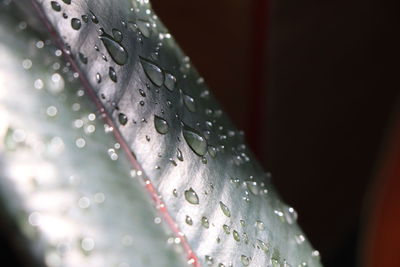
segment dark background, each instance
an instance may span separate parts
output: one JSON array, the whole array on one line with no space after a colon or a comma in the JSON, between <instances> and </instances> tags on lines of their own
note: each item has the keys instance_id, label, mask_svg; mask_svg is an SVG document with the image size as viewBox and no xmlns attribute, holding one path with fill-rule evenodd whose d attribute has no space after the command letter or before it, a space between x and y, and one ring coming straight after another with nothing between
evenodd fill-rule
<instances>
[{"instance_id":1,"label":"dark background","mask_svg":"<svg viewBox=\"0 0 400 267\"><path fill-rule=\"evenodd\" d=\"M272 172L275 184L285 201L294 206L299 212L299 222L312 243L321 253L324 266L355 266L360 260L359 251L363 249L364 229L368 223L368 210L373 210L373 206L366 206L365 201L380 165L395 119L395 107L399 106L399 65L398 61L399 7L398 1L333 1L311 0L298 1L278 0L225 0L189 2L182 0L152 0L155 10L196 66L236 125L245 130L249 144L265 168Z\"/></svg>"}]
</instances>

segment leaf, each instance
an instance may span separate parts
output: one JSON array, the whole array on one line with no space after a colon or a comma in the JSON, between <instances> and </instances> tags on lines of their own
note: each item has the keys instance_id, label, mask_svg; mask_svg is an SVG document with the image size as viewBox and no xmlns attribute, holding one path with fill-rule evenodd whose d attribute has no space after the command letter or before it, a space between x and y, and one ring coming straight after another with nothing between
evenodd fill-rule
<instances>
[{"instance_id":1,"label":"leaf","mask_svg":"<svg viewBox=\"0 0 400 267\"><path fill-rule=\"evenodd\" d=\"M57 225L73 220L77 231L67 234L72 251L67 251L62 257L54 251L60 243L56 233L47 233L48 227L34 227L42 238L43 254L49 266L59 262L68 266L87 265L115 265L117 260L124 260L132 266L179 266L183 257L195 266L305 266L321 266L317 252L313 250L296 223L297 213L280 200L271 183L269 173L265 173L244 143L243 132L237 130L223 112L198 73L151 9L147 1L86 1L80 0L64 1L32 0L21 7L26 10L31 3L36 20L31 23L37 32L25 30L14 35L15 26L6 26L7 16L2 16L2 36L8 36L1 62L3 77L25 77L27 86L22 85L20 79L7 78L8 86L1 86L1 103L7 127L3 131L4 148L0 152L3 165L7 167L3 180L14 184L17 208L8 203L9 211L17 218L16 209L26 216L19 221L20 229L26 229L25 237L30 240L40 240L29 232L26 217L31 211L28 221L35 226L42 212L48 212L59 219ZM34 166L41 166L43 162L50 162L57 174L30 191L22 191L26 186L17 183L20 174L9 170L15 164L26 162ZM34 55L26 54L31 48L28 38L37 38L43 30L39 21L44 25L68 62L65 71L62 59L33 47ZM28 84L35 84L35 77L51 77L56 60L60 66L58 73L66 87L53 93L51 83L40 90L27 90ZM34 146L26 147L25 140L19 142L17 129L23 129L26 140L32 134L46 144L43 153ZM128 248L118 246L123 231L134 233L136 248ZM27 62L22 59L35 56L28 73L8 66L9 62ZM99 120L92 121L87 114L95 114L106 122L106 129L111 129L118 144L116 148L110 135L102 132ZM63 150L54 156L45 154L55 141L56 148L62 142L54 137L62 139ZM162 220L160 225L154 224L154 211L149 207L151 198ZM106 199L103 206L94 202L96 194L103 193ZM84 179L77 185L67 182L70 175ZM35 194L43 189L48 196L35 202ZM168 242L179 243L179 247L165 246ZM13 197L4 192L5 203ZM34 111L47 106L41 115ZM48 202L53 202L51 211L46 209ZM64 196L67 200L58 202L58 196ZM36 203L36 214L29 203ZM129 167L134 178L128 179ZM86 244L90 249L77 250ZM29 160L21 161L22 155L26 155ZM87 130L92 124L96 131ZM51 45L46 45L46 50L53 49ZM14 60L4 56L15 55ZM142 191L139 182L145 182ZM150 198L143 196L145 189ZM64 233L69 227L61 226ZM77 103L82 110L76 111ZM89 98L95 105L88 103Z\"/></svg>"}]
</instances>

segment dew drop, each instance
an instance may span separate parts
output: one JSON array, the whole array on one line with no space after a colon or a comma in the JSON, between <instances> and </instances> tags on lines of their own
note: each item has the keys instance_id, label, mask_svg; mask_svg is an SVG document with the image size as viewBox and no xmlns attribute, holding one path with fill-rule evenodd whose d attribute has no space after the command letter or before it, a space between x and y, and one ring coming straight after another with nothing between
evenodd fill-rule
<instances>
[{"instance_id":1,"label":"dew drop","mask_svg":"<svg viewBox=\"0 0 400 267\"><path fill-rule=\"evenodd\" d=\"M123 37L122 32L117 29L112 29L112 33L115 41L119 43L122 41Z\"/></svg>"},{"instance_id":2,"label":"dew drop","mask_svg":"<svg viewBox=\"0 0 400 267\"><path fill-rule=\"evenodd\" d=\"M72 18L71 21L71 27L75 30L79 30L81 27L81 21L77 18Z\"/></svg>"},{"instance_id":3,"label":"dew drop","mask_svg":"<svg viewBox=\"0 0 400 267\"><path fill-rule=\"evenodd\" d=\"M146 97L146 92L145 94L144 90L140 89L138 89L140 94L142 97Z\"/></svg>"},{"instance_id":4,"label":"dew drop","mask_svg":"<svg viewBox=\"0 0 400 267\"><path fill-rule=\"evenodd\" d=\"M164 84L169 91L173 91L175 89L176 83L176 79L172 74L168 73L165 74L165 79Z\"/></svg>"},{"instance_id":5,"label":"dew drop","mask_svg":"<svg viewBox=\"0 0 400 267\"><path fill-rule=\"evenodd\" d=\"M137 20L137 24L136 22L137 27L141 33L144 37L149 38L151 33L151 29L150 24L148 21L142 20Z\"/></svg>"},{"instance_id":6,"label":"dew drop","mask_svg":"<svg viewBox=\"0 0 400 267\"><path fill-rule=\"evenodd\" d=\"M174 197L178 197L178 194L177 189L173 189L173 195Z\"/></svg>"},{"instance_id":7,"label":"dew drop","mask_svg":"<svg viewBox=\"0 0 400 267\"><path fill-rule=\"evenodd\" d=\"M220 207L225 216L230 217L231 215L229 208L221 201L219 202L220 206Z\"/></svg>"},{"instance_id":8,"label":"dew drop","mask_svg":"<svg viewBox=\"0 0 400 267\"><path fill-rule=\"evenodd\" d=\"M103 43L111 57L118 65L122 65L126 64L128 58L128 54L123 46L114 40L112 37L107 34L103 32L101 36L99 37Z\"/></svg>"},{"instance_id":9,"label":"dew drop","mask_svg":"<svg viewBox=\"0 0 400 267\"><path fill-rule=\"evenodd\" d=\"M183 161L183 155L180 149L178 147L177 152L177 156L178 160Z\"/></svg>"},{"instance_id":10,"label":"dew drop","mask_svg":"<svg viewBox=\"0 0 400 267\"><path fill-rule=\"evenodd\" d=\"M209 145L208 148L208 153L209 153L211 157L215 158L216 156L217 151L215 147L211 145Z\"/></svg>"},{"instance_id":11,"label":"dew drop","mask_svg":"<svg viewBox=\"0 0 400 267\"><path fill-rule=\"evenodd\" d=\"M223 227L223 229L226 234L230 234L230 227L228 225L224 224Z\"/></svg>"},{"instance_id":12,"label":"dew drop","mask_svg":"<svg viewBox=\"0 0 400 267\"><path fill-rule=\"evenodd\" d=\"M240 237L239 233L235 230L233 230L233 237L235 241L240 242Z\"/></svg>"},{"instance_id":13,"label":"dew drop","mask_svg":"<svg viewBox=\"0 0 400 267\"><path fill-rule=\"evenodd\" d=\"M265 226L263 222L259 220L257 220L256 222L256 226L260 231L261 229L261 231L265 229Z\"/></svg>"},{"instance_id":14,"label":"dew drop","mask_svg":"<svg viewBox=\"0 0 400 267\"><path fill-rule=\"evenodd\" d=\"M69 5L70 3L71 5L71 0L62 0L64 3Z\"/></svg>"},{"instance_id":15,"label":"dew drop","mask_svg":"<svg viewBox=\"0 0 400 267\"><path fill-rule=\"evenodd\" d=\"M202 217L201 222L202 226L207 229L209 228L209 221L207 217Z\"/></svg>"},{"instance_id":16,"label":"dew drop","mask_svg":"<svg viewBox=\"0 0 400 267\"><path fill-rule=\"evenodd\" d=\"M93 239L88 237L87 237L83 239L82 238L81 245L82 249L87 252L89 252L93 250L95 246L95 243Z\"/></svg>"},{"instance_id":17,"label":"dew drop","mask_svg":"<svg viewBox=\"0 0 400 267\"><path fill-rule=\"evenodd\" d=\"M87 23L88 23L89 18L88 17L87 15L82 15L81 17L84 22Z\"/></svg>"},{"instance_id":18,"label":"dew drop","mask_svg":"<svg viewBox=\"0 0 400 267\"><path fill-rule=\"evenodd\" d=\"M87 58L83 53L79 52L79 57L80 61L84 64L87 64L88 60Z\"/></svg>"},{"instance_id":19,"label":"dew drop","mask_svg":"<svg viewBox=\"0 0 400 267\"><path fill-rule=\"evenodd\" d=\"M98 72L95 77L97 82L97 83L101 83L102 79L100 74Z\"/></svg>"},{"instance_id":20,"label":"dew drop","mask_svg":"<svg viewBox=\"0 0 400 267\"><path fill-rule=\"evenodd\" d=\"M191 188L187 189L189 190L185 190L184 195L185 195L185 199L190 203L195 205L199 204L199 199L197 193Z\"/></svg>"},{"instance_id":21,"label":"dew drop","mask_svg":"<svg viewBox=\"0 0 400 267\"><path fill-rule=\"evenodd\" d=\"M156 129L158 133L162 134L166 134L168 132L169 128L169 126L166 120L156 115L154 117L154 123L155 129Z\"/></svg>"},{"instance_id":22,"label":"dew drop","mask_svg":"<svg viewBox=\"0 0 400 267\"><path fill-rule=\"evenodd\" d=\"M125 124L129 121L128 120L127 116L123 113L119 113L118 118L120 124L123 125L127 125Z\"/></svg>"},{"instance_id":23,"label":"dew drop","mask_svg":"<svg viewBox=\"0 0 400 267\"><path fill-rule=\"evenodd\" d=\"M98 24L99 22L96 16L91 12L91 19L93 23Z\"/></svg>"},{"instance_id":24,"label":"dew drop","mask_svg":"<svg viewBox=\"0 0 400 267\"><path fill-rule=\"evenodd\" d=\"M245 227L246 224L244 220L240 220L240 223L242 227Z\"/></svg>"},{"instance_id":25,"label":"dew drop","mask_svg":"<svg viewBox=\"0 0 400 267\"><path fill-rule=\"evenodd\" d=\"M142 58L141 59L141 63L145 73L152 83L159 87L163 84L164 80L164 74L162 70L158 66L151 62Z\"/></svg>"},{"instance_id":26,"label":"dew drop","mask_svg":"<svg viewBox=\"0 0 400 267\"><path fill-rule=\"evenodd\" d=\"M53 10L57 11L57 12L61 11L61 7L59 3L55 1L51 1L51 3L50 3Z\"/></svg>"},{"instance_id":27,"label":"dew drop","mask_svg":"<svg viewBox=\"0 0 400 267\"><path fill-rule=\"evenodd\" d=\"M252 181L247 181L245 182L248 189L253 195L258 195L259 193L259 189L257 183L258 182Z\"/></svg>"},{"instance_id":28,"label":"dew drop","mask_svg":"<svg viewBox=\"0 0 400 267\"><path fill-rule=\"evenodd\" d=\"M212 266L214 262L214 261L213 257L212 257L208 255L206 255L205 258L206 263L208 266Z\"/></svg>"},{"instance_id":29,"label":"dew drop","mask_svg":"<svg viewBox=\"0 0 400 267\"><path fill-rule=\"evenodd\" d=\"M110 79L114 82L117 82L117 76L114 68L113 67L109 67L109 75Z\"/></svg>"},{"instance_id":30,"label":"dew drop","mask_svg":"<svg viewBox=\"0 0 400 267\"><path fill-rule=\"evenodd\" d=\"M250 263L251 259L248 257L244 255L241 255L241 261L244 266L248 266Z\"/></svg>"},{"instance_id":31,"label":"dew drop","mask_svg":"<svg viewBox=\"0 0 400 267\"><path fill-rule=\"evenodd\" d=\"M187 215L186 216L185 220L186 224L191 225L193 224L193 221L191 217Z\"/></svg>"},{"instance_id":32,"label":"dew drop","mask_svg":"<svg viewBox=\"0 0 400 267\"><path fill-rule=\"evenodd\" d=\"M295 223L297 221L298 215L295 209L294 211L294 208L290 207L286 209L285 210L285 216L288 223L291 224Z\"/></svg>"},{"instance_id":33,"label":"dew drop","mask_svg":"<svg viewBox=\"0 0 400 267\"><path fill-rule=\"evenodd\" d=\"M183 95L183 100L186 107L189 111L194 112L196 111L195 100L191 96L184 94Z\"/></svg>"},{"instance_id":34,"label":"dew drop","mask_svg":"<svg viewBox=\"0 0 400 267\"><path fill-rule=\"evenodd\" d=\"M196 154L200 156L204 156L207 152L207 142L206 140L199 132L192 128L188 126L184 125L182 130L184 138L189 146Z\"/></svg>"},{"instance_id":35,"label":"dew drop","mask_svg":"<svg viewBox=\"0 0 400 267\"><path fill-rule=\"evenodd\" d=\"M304 243L305 242L305 238L304 235L300 234L295 236L295 241L296 239L297 244L299 244L299 245Z\"/></svg>"}]
</instances>

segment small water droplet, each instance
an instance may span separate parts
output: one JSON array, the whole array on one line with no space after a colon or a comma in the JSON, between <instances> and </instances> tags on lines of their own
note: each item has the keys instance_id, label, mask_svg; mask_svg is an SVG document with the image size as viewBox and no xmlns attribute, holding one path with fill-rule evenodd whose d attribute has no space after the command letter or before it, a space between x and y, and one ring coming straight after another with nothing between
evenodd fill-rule
<instances>
[{"instance_id":1,"label":"small water droplet","mask_svg":"<svg viewBox=\"0 0 400 267\"><path fill-rule=\"evenodd\" d=\"M83 15L81 16L82 20L86 23L88 23L89 17L88 19L88 15L84 14L86 15Z\"/></svg>"},{"instance_id":2,"label":"small water droplet","mask_svg":"<svg viewBox=\"0 0 400 267\"><path fill-rule=\"evenodd\" d=\"M160 117L155 115L154 118L154 123L155 129L156 129L158 133L162 134L166 134L168 132L169 128L169 126L166 120Z\"/></svg>"},{"instance_id":3,"label":"small water droplet","mask_svg":"<svg viewBox=\"0 0 400 267\"><path fill-rule=\"evenodd\" d=\"M145 59L141 58L141 63L145 73L152 83L159 87L163 84L164 80L164 74L162 70L158 66L151 62Z\"/></svg>"},{"instance_id":4,"label":"small water droplet","mask_svg":"<svg viewBox=\"0 0 400 267\"><path fill-rule=\"evenodd\" d=\"M80 61L84 64L87 64L88 60L87 58L83 53L79 52L79 57Z\"/></svg>"},{"instance_id":5,"label":"small water droplet","mask_svg":"<svg viewBox=\"0 0 400 267\"><path fill-rule=\"evenodd\" d=\"M67 19L68 17L68 15L64 12L62 15L64 19Z\"/></svg>"},{"instance_id":6,"label":"small water droplet","mask_svg":"<svg viewBox=\"0 0 400 267\"><path fill-rule=\"evenodd\" d=\"M69 5L70 3L71 5L71 0L62 0L64 3Z\"/></svg>"},{"instance_id":7,"label":"small water droplet","mask_svg":"<svg viewBox=\"0 0 400 267\"><path fill-rule=\"evenodd\" d=\"M305 238L304 235L300 234L295 236L295 241L296 239L297 244L299 244L299 245L304 243L305 242Z\"/></svg>"},{"instance_id":8,"label":"small water droplet","mask_svg":"<svg viewBox=\"0 0 400 267\"><path fill-rule=\"evenodd\" d=\"M101 83L102 79L100 74L98 72L95 77L97 82L97 83Z\"/></svg>"},{"instance_id":9,"label":"small water droplet","mask_svg":"<svg viewBox=\"0 0 400 267\"><path fill-rule=\"evenodd\" d=\"M248 257L244 255L241 255L241 261L244 266L248 266L250 263L251 259Z\"/></svg>"},{"instance_id":10,"label":"small water droplet","mask_svg":"<svg viewBox=\"0 0 400 267\"><path fill-rule=\"evenodd\" d=\"M127 125L125 124L129 121L128 120L127 116L123 113L119 113L118 118L120 124L123 125Z\"/></svg>"},{"instance_id":11,"label":"small water droplet","mask_svg":"<svg viewBox=\"0 0 400 267\"><path fill-rule=\"evenodd\" d=\"M139 30L144 37L149 38L151 33L151 29L150 24L148 21L138 19L136 25Z\"/></svg>"},{"instance_id":12,"label":"small water droplet","mask_svg":"<svg viewBox=\"0 0 400 267\"><path fill-rule=\"evenodd\" d=\"M146 92L145 94L144 90L140 89L138 89L140 94L142 97L146 97Z\"/></svg>"},{"instance_id":13,"label":"small water droplet","mask_svg":"<svg viewBox=\"0 0 400 267\"><path fill-rule=\"evenodd\" d=\"M173 195L174 197L178 197L178 194L177 189L173 189Z\"/></svg>"},{"instance_id":14,"label":"small water droplet","mask_svg":"<svg viewBox=\"0 0 400 267\"><path fill-rule=\"evenodd\" d=\"M233 237L235 241L240 242L240 237L239 233L235 230L233 230Z\"/></svg>"},{"instance_id":15,"label":"small water droplet","mask_svg":"<svg viewBox=\"0 0 400 267\"><path fill-rule=\"evenodd\" d=\"M257 182L253 181L246 181L245 183L248 189L252 194L257 195L259 194L259 188L257 184Z\"/></svg>"},{"instance_id":16,"label":"small water droplet","mask_svg":"<svg viewBox=\"0 0 400 267\"><path fill-rule=\"evenodd\" d=\"M81 23L80 19L76 18L72 18L71 21L71 27L75 30L79 30L81 27Z\"/></svg>"},{"instance_id":17,"label":"small water droplet","mask_svg":"<svg viewBox=\"0 0 400 267\"><path fill-rule=\"evenodd\" d=\"M99 22L96 16L95 17L95 13L94 15L91 11L90 14L91 12L90 16L91 14L91 19L93 23L98 24Z\"/></svg>"},{"instance_id":18,"label":"small water droplet","mask_svg":"<svg viewBox=\"0 0 400 267\"><path fill-rule=\"evenodd\" d=\"M203 156L201 159L201 160L203 164L207 164L207 158Z\"/></svg>"},{"instance_id":19,"label":"small water droplet","mask_svg":"<svg viewBox=\"0 0 400 267\"><path fill-rule=\"evenodd\" d=\"M197 193L191 188L187 189L189 190L185 190L184 195L185 195L185 199L190 203L195 205L199 204L199 199Z\"/></svg>"},{"instance_id":20,"label":"small water droplet","mask_svg":"<svg viewBox=\"0 0 400 267\"><path fill-rule=\"evenodd\" d=\"M224 224L223 227L223 229L226 234L230 234L230 227L228 225Z\"/></svg>"},{"instance_id":21,"label":"small water droplet","mask_svg":"<svg viewBox=\"0 0 400 267\"><path fill-rule=\"evenodd\" d=\"M118 65L125 65L128 59L128 54L125 48L111 37L111 36L103 32L103 34L99 36L99 37L103 43L111 57Z\"/></svg>"},{"instance_id":22,"label":"small water droplet","mask_svg":"<svg viewBox=\"0 0 400 267\"><path fill-rule=\"evenodd\" d=\"M95 246L95 243L93 239L88 237L84 238L83 238L81 242L81 246L84 251L89 252L93 250Z\"/></svg>"},{"instance_id":23,"label":"small water droplet","mask_svg":"<svg viewBox=\"0 0 400 267\"><path fill-rule=\"evenodd\" d=\"M114 82L117 82L117 76L114 68L113 67L109 67L109 75L110 79Z\"/></svg>"},{"instance_id":24,"label":"small water droplet","mask_svg":"<svg viewBox=\"0 0 400 267\"><path fill-rule=\"evenodd\" d=\"M140 101L139 104L142 106L144 106L145 102L144 101Z\"/></svg>"},{"instance_id":25,"label":"small water droplet","mask_svg":"<svg viewBox=\"0 0 400 267\"><path fill-rule=\"evenodd\" d=\"M219 202L220 206L220 207L225 216L230 217L231 215L229 208L221 201Z\"/></svg>"},{"instance_id":26,"label":"small water droplet","mask_svg":"<svg viewBox=\"0 0 400 267\"><path fill-rule=\"evenodd\" d=\"M183 95L183 100L186 107L189 111L194 112L196 111L196 107L194 98L191 97L191 96L184 94Z\"/></svg>"},{"instance_id":27,"label":"small water droplet","mask_svg":"<svg viewBox=\"0 0 400 267\"><path fill-rule=\"evenodd\" d=\"M209 221L207 217L202 217L201 222L202 226L207 229L209 228Z\"/></svg>"},{"instance_id":28,"label":"small water droplet","mask_svg":"<svg viewBox=\"0 0 400 267\"><path fill-rule=\"evenodd\" d=\"M172 74L168 73L165 74L165 79L164 84L168 90L173 91L175 89L176 83L176 79Z\"/></svg>"},{"instance_id":29,"label":"small water droplet","mask_svg":"<svg viewBox=\"0 0 400 267\"><path fill-rule=\"evenodd\" d=\"M178 160L183 161L183 156L181 151L178 147L177 152L177 156Z\"/></svg>"},{"instance_id":30,"label":"small water droplet","mask_svg":"<svg viewBox=\"0 0 400 267\"><path fill-rule=\"evenodd\" d=\"M245 227L246 224L244 220L240 220L240 223L242 227Z\"/></svg>"},{"instance_id":31,"label":"small water droplet","mask_svg":"<svg viewBox=\"0 0 400 267\"><path fill-rule=\"evenodd\" d=\"M214 261L213 257L212 257L208 255L206 255L205 258L206 264L209 266L213 265Z\"/></svg>"},{"instance_id":32,"label":"small water droplet","mask_svg":"<svg viewBox=\"0 0 400 267\"><path fill-rule=\"evenodd\" d=\"M297 221L298 215L295 209L294 211L294 208L290 207L289 207L286 209L285 210L285 216L288 223L291 224L295 223Z\"/></svg>"},{"instance_id":33,"label":"small water droplet","mask_svg":"<svg viewBox=\"0 0 400 267\"><path fill-rule=\"evenodd\" d=\"M61 7L59 3L55 1L51 1L51 3L50 3L53 10L57 11L57 12L61 11Z\"/></svg>"},{"instance_id":34,"label":"small water droplet","mask_svg":"<svg viewBox=\"0 0 400 267\"><path fill-rule=\"evenodd\" d=\"M200 156L204 156L207 152L207 142L206 140L199 132L192 128L188 126L184 125L182 130L184 138L189 146L196 154Z\"/></svg>"},{"instance_id":35,"label":"small water droplet","mask_svg":"<svg viewBox=\"0 0 400 267\"><path fill-rule=\"evenodd\" d=\"M123 37L122 32L117 29L112 29L112 33L115 41L119 43L122 41Z\"/></svg>"},{"instance_id":36,"label":"small water droplet","mask_svg":"<svg viewBox=\"0 0 400 267\"><path fill-rule=\"evenodd\" d=\"M249 243L249 239L247 234L245 233L243 233L243 240L245 244L248 244Z\"/></svg>"},{"instance_id":37,"label":"small water droplet","mask_svg":"<svg viewBox=\"0 0 400 267\"><path fill-rule=\"evenodd\" d=\"M263 222L259 220L257 220L256 222L256 226L260 231L261 229L261 231L265 229L265 226Z\"/></svg>"},{"instance_id":38,"label":"small water droplet","mask_svg":"<svg viewBox=\"0 0 400 267\"><path fill-rule=\"evenodd\" d=\"M268 244L264 242L261 240L257 239L258 245L261 249L262 250L263 250L266 255L269 251L269 247Z\"/></svg>"},{"instance_id":39,"label":"small water droplet","mask_svg":"<svg viewBox=\"0 0 400 267\"><path fill-rule=\"evenodd\" d=\"M190 216L186 215L185 221L188 225L192 225L193 223L193 221Z\"/></svg>"},{"instance_id":40,"label":"small water droplet","mask_svg":"<svg viewBox=\"0 0 400 267\"><path fill-rule=\"evenodd\" d=\"M222 263L220 263L219 262L218 267L224 267L226 266Z\"/></svg>"},{"instance_id":41,"label":"small water droplet","mask_svg":"<svg viewBox=\"0 0 400 267\"><path fill-rule=\"evenodd\" d=\"M217 150L214 146L210 145L208 147L208 153L209 153L211 157L215 158L216 156Z\"/></svg>"}]
</instances>

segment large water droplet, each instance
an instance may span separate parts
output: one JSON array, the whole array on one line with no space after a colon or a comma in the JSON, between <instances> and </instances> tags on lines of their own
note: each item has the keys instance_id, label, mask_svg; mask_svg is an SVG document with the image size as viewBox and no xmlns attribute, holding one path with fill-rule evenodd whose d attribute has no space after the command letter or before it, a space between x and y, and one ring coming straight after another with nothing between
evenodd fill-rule
<instances>
[{"instance_id":1,"label":"large water droplet","mask_svg":"<svg viewBox=\"0 0 400 267\"><path fill-rule=\"evenodd\" d=\"M59 3L55 1L51 1L51 5L52 9L58 12L61 10L61 7Z\"/></svg>"},{"instance_id":2,"label":"large water droplet","mask_svg":"<svg viewBox=\"0 0 400 267\"><path fill-rule=\"evenodd\" d=\"M191 188L187 189L189 190L185 190L184 195L185 195L185 199L190 203L195 205L199 204L199 199L197 193Z\"/></svg>"},{"instance_id":3,"label":"large water droplet","mask_svg":"<svg viewBox=\"0 0 400 267\"><path fill-rule=\"evenodd\" d=\"M128 120L127 116L123 113L119 113L118 118L120 124L123 125L127 125L125 124L129 121Z\"/></svg>"},{"instance_id":4,"label":"large water droplet","mask_svg":"<svg viewBox=\"0 0 400 267\"><path fill-rule=\"evenodd\" d=\"M112 67L110 67L109 70L109 75L110 79L114 82L117 82L117 76L114 68Z\"/></svg>"},{"instance_id":5,"label":"large water droplet","mask_svg":"<svg viewBox=\"0 0 400 267\"><path fill-rule=\"evenodd\" d=\"M193 223L193 221L190 216L186 215L185 221L188 225L192 225Z\"/></svg>"},{"instance_id":6,"label":"large water droplet","mask_svg":"<svg viewBox=\"0 0 400 267\"><path fill-rule=\"evenodd\" d=\"M159 87L163 84L164 80L164 74L162 70L158 66L151 62L142 58L141 59L141 63L146 74L152 83Z\"/></svg>"},{"instance_id":7,"label":"large water droplet","mask_svg":"<svg viewBox=\"0 0 400 267\"><path fill-rule=\"evenodd\" d=\"M195 129L191 128L188 126L184 125L182 130L184 138L189 146L196 154L200 156L204 156L207 152L207 142L205 138L197 131Z\"/></svg>"},{"instance_id":8,"label":"large water droplet","mask_svg":"<svg viewBox=\"0 0 400 267\"><path fill-rule=\"evenodd\" d=\"M70 3L71 5L71 0L62 0L64 3L69 5Z\"/></svg>"},{"instance_id":9,"label":"large water droplet","mask_svg":"<svg viewBox=\"0 0 400 267\"><path fill-rule=\"evenodd\" d=\"M244 255L241 255L241 261L244 266L248 266L250 263L251 259L248 257Z\"/></svg>"},{"instance_id":10,"label":"large water droplet","mask_svg":"<svg viewBox=\"0 0 400 267\"><path fill-rule=\"evenodd\" d=\"M123 37L122 33L117 29L112 29L112 33L115 41L119 43L122 41Z\"/></svg>"},{"instance_id":11,"label":"large water droplet","mask_svg":"<svg viewBox=\"0 0 400 267\"><path fill-rule=\"evenodd\" d=\"M128 54L123 46L116 41L110 36L103 31L102 35L99 37L103 43L111 57L117 64L122 65L126 64L128 58Z\"/></svg>"},{"instance_id":12,"label":"large water droplet","mask_svg":"<svg viewBox=\"0 0 400 267\"><path fill-rule=\"evenodd\" d=\"M162 134L166 134L168 132L169 128L169 126L166 120L160 117L155 115L154 118L154 123L155 129L156 129L158 133Z\"/></svg>"},{"instance_id":13,"label":"large water droplet","mask_svg":"<svg viewBox=\"0 0 400 267\"><path fill-rule=\"evenodd\" d=\"M184 94L183 95L183 100L186 107L189 111L194 112L196 111L195 100L191 96Z\"/></svg>"},{"instance_id":14,"label":"large water droplet","mask_svg":"<svg viewBox=\"0 0 400 267\"><path fill-rule=\"evenodd\" d=\"M203 227L208 229L209 227L209 221L207 217L202 217L201 222L201 223Z\"/></svg>"},{"instance_id":15,"label":"large water droplet","mask_svg":"<svg viewBox=\"0 0 400 267\"><path fill-rule=\"evenodd\" d=\"M165 74L165 79L164 84L168 90L173 91L176 85L176 79L172 74L168 73Z\"/></svg>"},{"instance_id":16,"label":"large water droplet","mask_svg":"<svg viewBox=\"0 0 400 267\"><path fill-rule=\"evenodd\" d=\"M75 30L79 30L81 27L81 23L80 19L76 18L72 18L71 21L71 27Z\"/></svg>"},{"instance_id":17,"label":"large water droplet","mask_svg":"<svg viewBox=\"0 0 400 267\"><path fill-rule=\"evenodd\" d=\"M220 207L223 213L228 217L232 216L231 215L229 208L222 202L220 200L219 205L220 203Z\"/></svg>"}]
</instances>

